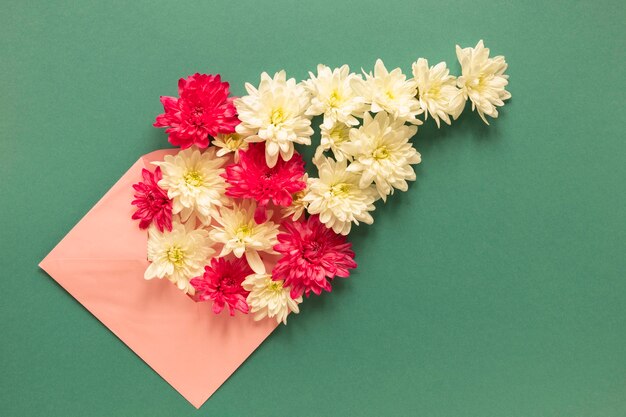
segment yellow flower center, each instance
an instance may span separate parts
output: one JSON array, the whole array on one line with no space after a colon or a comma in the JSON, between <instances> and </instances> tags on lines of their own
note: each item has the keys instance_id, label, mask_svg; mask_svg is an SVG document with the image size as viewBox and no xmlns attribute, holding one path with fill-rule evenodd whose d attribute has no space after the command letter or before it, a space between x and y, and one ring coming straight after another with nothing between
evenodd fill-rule
<instances>
[{"instance_id":1,"label":"yellow flower center","mask_svg":"<svg viewBox=\"0 0 626 417\"><path fill-rule=\"evenodd\" d=\"M440 98L440 94L441 86L440 84L435 84L430 87L430 88L425 95L429 96L428 97L436 100Z\"/></svg>"},{"instance_id":2,"label":"yellow flower center","mask_svg":"<svg viewBox=\"0 0 626 417\"><path fill-rule=\"evenodd\" d=\"M279 293L277 292L282 292L283 288L283 280L277 281L272 280L268 285L267 288L269 291Z\"/></svg>"},{"instance_id":3,"label":"yellow flower center","mask_svg":"<svg viewBox=\"0 0 626 417\"><path fill-rule=\"evenodd\" d=\"M395 97L394 93L390 90L387 90L386 92L386 96L391 100L393 100Z\"/></svg>"},{"instance_id":4,"label":"yellow flower center","mask_svg":"<svg viewBox=\"0 0 626 417\"><path fill-rule=\"evenodd\" d=\"M389 157L391 155L386 147L387 146L380 146L372 153L372 157L377 160L385 159Z\"/></svg>"},{"instance_id":5,"label":"yellow flower center","mask_svg":"<svg viewBox=\"0 0 626 417\"><path fill-rule=\"evenodd\" d=\"M247 224L243 224L245 225L242 225L237 229L235 234L237 239L241 242L242 241L247 238L251 236L253 229Z\"/></svg>"},{"instance_id":6,"label":"yellow flower center","mask_svg":"<svg viewBox=\"0 0 626 417\"><path fill-rule=\"evenodd\" d=\"M332 107L336 107L339 103L341 100L341 96L340 96L338 91L337 90L333 90L333 91L329 98L329 105Z\"/></svg>"},{"instance_id":7,"label":"yellow flower center","mask_svg":"<svg viewBox=\"0 0 626 417\"><path fill-rule=\"evenodd\" d=\"M346 196L350 191L351 187L350 184L344 183L340 183L334 185L330 187L330 191L333 196L337 196L342 197Z\"/></svg>"},{"instance_id":8,"label":"yellow flower center","mask_svg":"<svg viewBox=\"0 0 626 417\"><path fill-rule=\"evenodd\" d=\"M184 176L184 180L186 184L193 187L197 187L203 184L203 178L201 174L197 171L188 171Z\"/></svg>"},{"instance_id":9,"label":"yellow flower center","mask_svg":"<svg viewBox=\"0 0 626 417\"><path fill-rule=\"evenodd\" d=\"M173 264L177 267L179 267L183 266L184 260L184 252L181 248L177 246L172 246L174 247L169 248L167 252L167 258L169 262Z\"/></svg>"},{"instance_id":10,"label":"yellow flower center","mask_svg":"<svg viewBox=\"0 0 626 417\"><path fill-rule=\"evenodd\" d=\"M270 121L272 124L277 125L282 123L286 120L285 114L283 109L279 107L279 108L274 109L271 114Z\"/></svg>"},{"instance_id":11,"label":"yellow flower center","mask_svg":"<svg viewBox=\"0 0 626 417\"><path fill-rule=\"evenodd\" d=\"M239 134L233 133L235 134L230 134L226 136L225 141L225 143L228 149L232 151L236 150L240 148L243 142L243 138Z\"/></svg>"},{"instance_id":12,"label":"yellow flower center","mask_svg":"<svg viewBox=\"0 0 626 417\"><path fill-rule=\"evenodd\" d=\"M471 88L479 92L483 92L485 88L487 83L485 74L481 74L471 82Z\"/></svg>"},{"instance_id":13,"label":"yellow flower center","mask_svg":"<svg viewBox=\"0 0 626 417\"><path fill-rule=\"evenodd\" d=\"M329 136L333 141L334 144L339 144L345 142L348 138L347 132L346 130L341 128L342 127L336 127L330 130Z\"/></svg>"}]
</instances>

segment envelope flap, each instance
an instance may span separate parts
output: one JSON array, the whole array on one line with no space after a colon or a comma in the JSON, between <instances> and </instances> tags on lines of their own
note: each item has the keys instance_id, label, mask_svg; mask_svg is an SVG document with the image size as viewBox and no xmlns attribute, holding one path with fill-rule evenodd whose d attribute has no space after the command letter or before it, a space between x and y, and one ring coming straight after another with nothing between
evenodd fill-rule
<instances>
[{"instance_id":1,"label":"envelope flap","mask_svg":"<svg viewBox=\"0 0 626 417\"><path fill-rule=\"evenodd\" d=\"M133 191L132 184L141 181L141 170L144 166L143 160L138 160L113 186L101 199L57 245L39 265L44 269L50 259L145 259L146 253L147 234L136 226L128 227L134 223L131 218L134 208L131 204L133 197Z\"/></svg>"}]
</instances>

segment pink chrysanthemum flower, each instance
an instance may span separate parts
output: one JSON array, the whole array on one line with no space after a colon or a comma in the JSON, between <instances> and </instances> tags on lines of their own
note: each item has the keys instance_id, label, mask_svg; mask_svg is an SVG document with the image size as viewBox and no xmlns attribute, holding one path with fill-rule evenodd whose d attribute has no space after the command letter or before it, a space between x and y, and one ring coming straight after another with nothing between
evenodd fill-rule
<instances>
[{"instance_id":1,"label":"pink chrysanthemum flower","mask_svg":"<svg viewBox=\"0 0 626 417\"><path fill-rule=\"evenodd\" d=\"M292 204L292 195L306 188L306 182L304 178L305 170L305 164L300 154L294 153L292 158L288 162L279 157L275 166L271 168L267 165L265 158L265 144L251 144L247 151L240 152L239 162L226 167L226 172L222 175L229 185L226 191L227 196L238 198L248 198L256 200L258 203L254 221L261 223L266 220L266 206L271 201L277 206L287 207Z\"/></svg>"},{"instance_id":2,"label":"pink chrysanthemum flower","mask_svg":"<svg viewBox=\"0 0 626 417\"><path fill-rule=\"evenodd\" d=\"M311 292L319 296L323 290L330 292L332 288L330 282L335 276L344 277L349 277L349 270L358 266L354 260L354 253L351 249L351 243L346 242L345 236L339 235L320 222L318 216L311 216L306 222L286 222L282 224L287 232L278 235L279 244L275 245L274 249L282 255L273 270L272 275L278 279L284 279L284 285L291 288L291 297L295 299L305 293L308 298Z\"/></svg>"},{"instance_id":3,"label":"pink chrysanthemum flower","mask_svg":"<svg viewBox=\"0 0 626 417\"><path fill-rule=\"evenodd\" d=\"M238 310L245 314L250 310L245 300L249 293L242 287L242 283L247 276L254 273L243 258L230 261L223 258L213 258L210 265L206 265L204 274L200 277L193 278L190 282L195 289L195 299L198 301L213 301L213 312L218 315L227 305L231 316L235 315L235 310Z\"/></svg>"},{"instance_id":4,"label":"pink chrysanthemum flower","mask_svg":"<svg viewBox=\"0 0 626 417\"><path fill-rule=\"evenodd\" d=\"M132 216L133 220L140 220L139 227L146 230L153 222L161 233L165 230L172 231L172 202L168 197L167 192L159 187L157 183L162 179L161 167L157 167L154 173L146 169L142 169L143 181L132 185L135 190L134 200L130 203L138 208Z\"/></svg>"},{"instance_id":5,"label":"pink chrysanthemum flower","mask_svg":"<svg viewBox=\"0 0 626 417\"><path fill-rule=\"evenodd\" d=\"M168 139L171 144L185 149L195 145L201 148L207 148L209 144L209 136L214 136L221 133L232 133L239 123L233 97L229 97L229 84L221 81L220 75L210 75L197 73L189 77L180 79L178 85L180 98L165 96L160 97L165 112L157 117L153 127L167 127Z\"/></svg>"}]
</instances>

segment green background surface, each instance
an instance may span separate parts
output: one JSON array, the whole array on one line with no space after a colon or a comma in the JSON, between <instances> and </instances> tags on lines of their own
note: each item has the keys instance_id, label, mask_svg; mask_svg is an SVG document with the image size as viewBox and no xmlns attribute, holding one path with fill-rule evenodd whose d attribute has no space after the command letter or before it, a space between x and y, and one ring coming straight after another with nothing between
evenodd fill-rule
<instances>
[{"instance_id":1,"label":"green background surface","mask_svg":"<svg viewBox=\"0 0 626 417\"><path fill-rule=\"evenodd\" d=\"M3 1L0 22L0 264L0 416L337 416L616 417L626 415L626 192L626 143L623 132L625 10L623 1L438 1L312 2L102 1ZM349 280L336 281L334 293L308 300L287 327L280 327L198 412L36 265L140 155L167 145L165 134L150 125L161 110L158 95L175 95L177 78L196 72L221 73L239 95L246 80L257 85L260 72L283 69L300 80L320 62L370 70L377 56L409 73L411 63L421 55L434 63L445 59L458 74L454 45L472 46L482 37L495 54L506 54L513 98L489 128L469 108L455 125L438 130L429 122L414 139L423 159L408 193L396 195L375 211L375 225L361 227L351 235L360 268Z\"/></svg>"}]
</instances>

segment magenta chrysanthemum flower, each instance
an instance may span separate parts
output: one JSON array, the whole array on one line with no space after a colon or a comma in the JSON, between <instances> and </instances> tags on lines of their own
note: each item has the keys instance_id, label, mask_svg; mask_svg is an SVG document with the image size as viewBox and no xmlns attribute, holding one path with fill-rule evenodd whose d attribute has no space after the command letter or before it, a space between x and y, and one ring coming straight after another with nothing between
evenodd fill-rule
<instances>
[{"instance_id":1,"label":"magenta chrysanthemum flower","mask_svg":"<svg viewBox=\"0 0 626 417\"><path fill-rule=\"evenodd\" d=\"M218 314L228 305L231 317L235 314L236 309L247 315L249 308L245 298L250 293L242 288L242 283L247 276L254 273L243 258L237 259L230 261L223 258L213 258L210 265L206 265L204 275L191 279L190 283L196 290L194 298L198 301L213 301L213 313Z\"/></svg>"},{"instance_id":2,"label":"magenta chrysanthemum flower","mask_svg":"<svg viewBox=\"0 0 626 417\"><path fill-rule=\"evenodd\" d=\"M261 223L266 220L265 212L267 204L271 201L276 205L286 207L290 206L292 202L292 195L306 188L306 183L303 177L305 173L305 164L300 154L294 153L293 157L288 161L279 158L275 166L271 168L267 165L265 157L265 144L251 144L247 151L240 152L239 162L226 167L226 172L222 175L229 185L225 194L230 197L255 199L258 203L254 221Z\"/></svg>"},{"instance_id":3,"label":"magenta chrysanthemum flower","mask_svg":"<svg viewBox=\"0 0 626 417\"><path fill-rule=\"evenodd\" d=\"M318 216L312 216L305 222L284 222L283 227L288 231L278 235L279 244L275 245L274 249L282 255L273 270L272 275L278 279L284 279L284 285L291 288L291 297L295 299L305 293L307 298L311 292L319 296L323 290L330 292L332 288L330 282L335 276L348 277L350 273L349 269L356 268L357 264L354 260L354 253L351 249L351 243L346 242L345 236L339 235L320 222Z\"/></svg>"},{"instance_id":4,"label":"magenta chrysanthemum flower","mask_svg":"<svg viewBox=\"0 0 626 417\"><path fill-rule=\"evenodd\" d=\"M132 216L133 220L140 220L139 227L146 230L153 222L162 233L165 229L171 232L172 228L172 202L168 197L167 192L158 186L158 181L162 179L162 174L159 166L153 173L146 169L142 169L143 181L132 185L135 190L134 200L130 203L138 208Z\"/></svg>"},{"instance_id":5,"label":"magenta chrysanthemum flower","mask_svg":"<svg viewBox=\"0 0 626 417\"><path fill-rule=\"evenodd\" d=\"M232 133L239 123L233 97L229 97L229 84L221 81L220 75L210 75L197 73L186 78L181 78L178 85L180 98L165 96L160 97L165 112L157 117L153 127L167 127L168 139L171 144L185 149L195 145L202 149L209 146L209 136L214 136L221 133Z\"/></svg>"}]
</instances>

